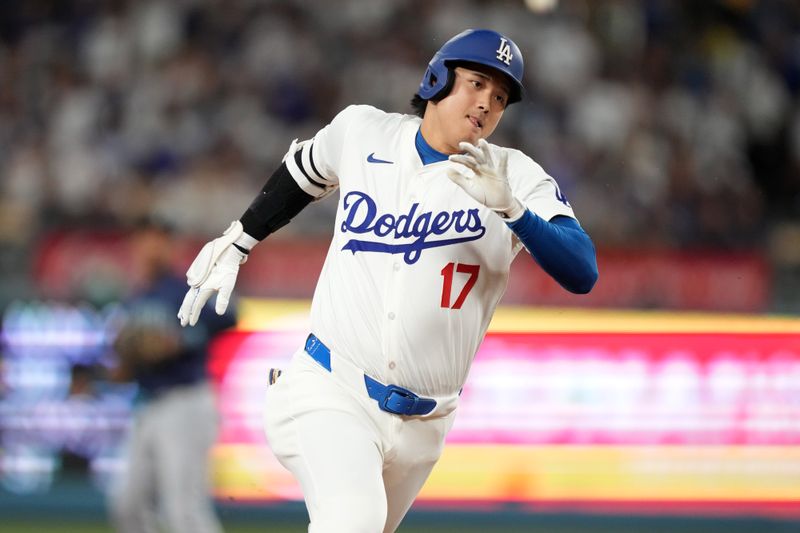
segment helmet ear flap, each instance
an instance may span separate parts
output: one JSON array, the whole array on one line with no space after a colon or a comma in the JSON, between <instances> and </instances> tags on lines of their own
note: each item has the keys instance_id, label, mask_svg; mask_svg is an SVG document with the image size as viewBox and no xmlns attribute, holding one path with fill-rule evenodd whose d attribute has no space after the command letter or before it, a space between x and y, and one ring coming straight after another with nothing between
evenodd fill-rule
<instances>
[{"instance_id":1,"label":"helmet ear flap","mask_svg":"<svg viewBox=\"0 0 800 533\"><path fill-rule=\"evenodd\" d=\"M451 67L447 67L447 79L443 87L433 95L430 99L435 102L438 102L446 97L451 91L453 87L455 79L455 69Z\"/></svg>"},{"instance_id":2,"label":"helmet ear flap","mask_svg":"<svg viewBox=\"0 0 800 533\"><path fill-rule=\"evenodd\" d=\"M448 73L448 69L442 60L433 60L428 66L419 87L418 93L422 99L427 100L435 99L437 94L439 94L446 84Z\"/></svg>"},{"instance_id":3,"label":"helmet ear flap","mask_svg":"<svg viewBox=\"0 0 800 533\"><path fill-rule=\"evenodd\" d=\"M428 68L426 73L427 83L430 90L434 89L438 80L436 73L432 69Z\"/></svg>"}]
</instances>

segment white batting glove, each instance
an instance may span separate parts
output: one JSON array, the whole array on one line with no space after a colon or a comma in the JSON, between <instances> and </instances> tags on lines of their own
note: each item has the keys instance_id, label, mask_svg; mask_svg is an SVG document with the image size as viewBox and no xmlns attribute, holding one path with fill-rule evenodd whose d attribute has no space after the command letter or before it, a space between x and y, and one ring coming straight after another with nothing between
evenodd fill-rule
<instances>
[{"instance_id":1,"label":"white batting glove","mask_svg":"<svg viewBox=\"0 0 800 533\"><path fill-rule=\"evenodd\" d=\"M460 142L458 147L466 153L450 155L449 160L458 164L456 168L448 168L448 177L474 199L494 211L505 220L510 222L519 219L524 213L526 209L519 200L514 197L508 181L507 168L507 153L503 151L497 161L494 160L489 144L486 140L480 139L477 147L468 142Z\"/></svg>"},{"instance_id":2,"label":"white batting glove","mask_svg":"<svg viewBox=\"0 0 800 533\"><path fill-rule=\"evenodd\" d=\"M218 315L224 314L228 306L235 283L240 265L246 261L247 255L239 250L232 244L243 235L243 228L241 222L235 220L222 236L207 243L201 250L187 271L187 282L190 287L177 314L182 327L196 325L203 308L213 293L217 292L215 310Z\"/></svg>"}]
</instances>

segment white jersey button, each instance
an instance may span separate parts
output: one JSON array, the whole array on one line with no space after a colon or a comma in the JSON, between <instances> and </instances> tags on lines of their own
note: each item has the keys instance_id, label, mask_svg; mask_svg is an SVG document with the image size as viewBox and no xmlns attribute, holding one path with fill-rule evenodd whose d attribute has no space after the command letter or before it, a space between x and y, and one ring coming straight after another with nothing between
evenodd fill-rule
<instances>
[{"instance_id":1,"label":"white jersey button","mask_svg":"<svg viewBox=\"0 0 800 533\"><path fill-rule=\"evenodd\" d=\"M394 361L390 361L388 365L389 369L394 370L396 366L396 363Z\"/></svg>"},{"instance_id":2,"label":"white jersey button","mask_svg":"<svg viewBox=\"0 0 800 533\"><path fill-rule=\"evenodd\" d=\"M394 320L396 315L395 314L394 312L390 312L388 313L388 317L390 320Z\"/></svg>"},{"instance_id":3,"label":"white jersey button","mask_svg":"<svg viewBox=\"0 0 800 533\"><path fill-rule=\"evenodd\" d=\"M399 271L401 267L400 267L399 263L394 263L393 266L393 270L395 271Z\"/></svg>"}]
</instances>

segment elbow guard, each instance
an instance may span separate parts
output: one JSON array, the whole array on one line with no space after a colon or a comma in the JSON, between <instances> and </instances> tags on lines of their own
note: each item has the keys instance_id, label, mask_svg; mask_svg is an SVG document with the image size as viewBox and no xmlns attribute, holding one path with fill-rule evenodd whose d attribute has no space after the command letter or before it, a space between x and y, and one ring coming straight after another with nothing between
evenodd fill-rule
<instances>
[{"instance_id":1,"label":"elbow guard","mask_svg":"<svg viewBox=\"0 0 800 533\"><path fill-rule=\"evenodd\" d=\"M282 163L267 181L260 193L253 201L240 219L245 232L249 235L260 241L287 224L290 220L304 209L314 198L302 190L292 177L285 163Z\"/></svg>"}]
</instances>

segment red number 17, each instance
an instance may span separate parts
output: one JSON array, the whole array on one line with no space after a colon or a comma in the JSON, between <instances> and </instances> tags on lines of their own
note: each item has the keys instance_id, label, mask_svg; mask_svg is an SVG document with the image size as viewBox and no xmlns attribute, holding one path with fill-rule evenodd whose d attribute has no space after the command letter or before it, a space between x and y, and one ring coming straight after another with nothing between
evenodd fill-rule
<instances>
[{"instance_id":1,"label":"red number 17","mask_svg":"<svg viewBox=\"0 0 800 533\"><path fill-rule=\"evenodd\" d=\"M480 265L457 264L452 262L446 265L440 272L444 278L441 299L441 308L460 309L462 306L468 294L474 286L477 280L480 268ZM457 298L451 307L450 301L451 299L451 290L453 282L454 270L458 273L469 274L469 277Z\"/></svg>"}]
</instances>

